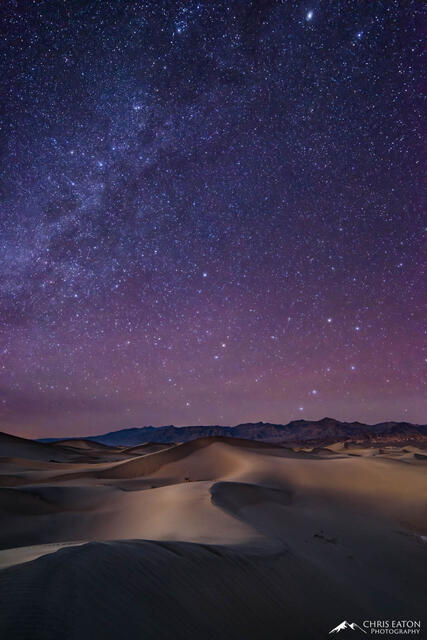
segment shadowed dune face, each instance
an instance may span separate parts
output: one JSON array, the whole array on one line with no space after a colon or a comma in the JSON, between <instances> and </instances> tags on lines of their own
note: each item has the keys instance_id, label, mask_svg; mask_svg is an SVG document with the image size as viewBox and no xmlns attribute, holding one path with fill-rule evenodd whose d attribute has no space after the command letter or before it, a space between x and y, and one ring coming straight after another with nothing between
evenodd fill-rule
<instances>
[{"instance_id":1,"label":"shadowed dune face","mask_svg":"<svg viewBox=\"0 0 427 640\"><path fill-rule=\"evenodd\" d=\"M29 490L25 491L9 488L0 488L0 511L4 514L21 514L24 516L40 515L57 512L55 505L44 499L37 492L33 492Z\"/></svg>"},{"instance_id":2,"label":"shadowed dune face","mask_svg":"<svg viewBox=\"0 0 427 640\"><path fill-rule=\"evenodd\" d=\"M38 462L50 463L54 465L80 462L85 463L114 461L129 457L118 448L96 443L89 440L68 440L46 443L28 440L0 432L0 464L4 465L13 462L18 466L20 460L26 460L27 468L34 467Z\"/></svg>"},{"instance_id":3,"label":"shadowed dune face","mask_svg":"<svg viewBox=\"0 0 427 640\"><path fill-rule=\"evenodd\" d=\"M239 513L239 511L245 507L258 504L273 503L288 505L291 503L292 495L290 491L286 491L279 489L244 483L230 482L219 482L212 485L211 490L210 489L213 503L221 507L234 513Z\"/></svg>"},{"instance_id":4,"label":"shadowed dune face","mask_svg":"<svg viewBox=\"0 0 427 640\"><path fill-rule=\"evenodd\" d=\"M112 492L101 486L78 486L56 485L52 486L44 485L38 486L0 489L0 509L14 513L19 513L24 516L28 515L32 504L35 513L39 508L41 513L45 513L64 511L81 511L95 509L103 506L107 493L109 498Z\"/></svg>"},{"instance_id":5,"label":"shadowed dune face","mask_svg":"<svg viewBox=\"0 0 427 640\"><path fill-rule=\"evenodd\" d=\"M20 438L4 433L0 433L0 457L20 457L29 460L49 461L51 459L56 457L62 461L68 460L73 456L67 448L54 444L47 444Z\"/></svg>"},{"instance_id":6,"label":"shadowed dune face","mask_svg":"<svg viewBox=\"0 0 427 640\"><path fill-rule=\"evenodd\" d=\"M0 575L0 609L5 636L14 637L18 616L20 631L33 630L35 620L44 620L44 638L89 638L117 639L126 629L126 637L161 639L225 638L232 640L263 638L267 629L276 637L283 637L283 629L294 638L317 637L330 621L316 595L320 590L319 580L313 577L309 566L288 554L251 555L222 547L183 543L169 543L128 541L120 543L97 543L66 549L19 567L3 571ZM335 585L325 585L323 597L346 603ZM305 615L304 598L312 599L313 620ZM354 609L360 613L360 606L355 604Z\"/></svg>"},{"instance_id":7,"label":"shadowed dune face","mask_svg":"<svg viewBox=\"0 0 427 640\"><path fill-rule=\"evenodd\" d=\"M355 618L363 619L369 616L370 603L359 582L352 589L316 566L310 561L287 550L272 552L256 553L219 546L171 542L126 541L111 543L95 543L61 550L28 563L0 571L0 612L3 632L7 638L24 637L30 631L31 637L50 638L116 639L126 633L126 637L161 639L180 638L187 640L219 637L234 640L245 638L261 640L266 637L323 638L336 621L333 612L351 610ZM376 595L376 610L379 616L386 616L397 607L409 618L416 612L416 604L403 602L385 591ZM36 629L44 629L40 635L34 634Z\"/></svg>"},{"instance_id":8,"label":"shadowed dune face","mask_svg":"<svg viewBox=\"0 0 427 640\"><path fill-rule=\"evenodd\" d=\"M418 448L372 450L343 447L340 443L308 452L236 439L213 437L180 444L134 447L112 460L109 448L99 454L98 462L85 462L86 443L73 462L65 453L63 462L53 463L42 454L20 439L7 440L8 453L0 467L1 566L11 568L0 571L0 618L7 638L24 637L30 628L34 638L56 638L61 627L69 638L115 638L125 630L127 636L169 638L164 609L176 637L186 639L205 637L263 638L266 628L272 637L281 637L284 627L291 638L321 638L336 622L336 610L351 611L352 617L369 617L374 601L376 614L386 617L419 617L423 591L425 547L420 536L427 534L427 485L423 455ZM98 543L64 548L64 543L80 544L89 539Z\"/></svg>"}]
</instances>

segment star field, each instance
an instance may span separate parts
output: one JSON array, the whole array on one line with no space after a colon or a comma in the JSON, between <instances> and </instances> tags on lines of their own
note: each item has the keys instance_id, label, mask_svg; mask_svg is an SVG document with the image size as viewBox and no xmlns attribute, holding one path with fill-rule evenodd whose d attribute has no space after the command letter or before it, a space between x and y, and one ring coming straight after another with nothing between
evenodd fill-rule
<instances>
[{"instance_id":1,"label":"star field","mask_svg":"<svg viewBox=\"0 0 427 640\"><path fill-rule=\"evenodd\" d=\"M283 423L298 417L378 421L391 419L421 422L425 417L422 381L422 250L423 208L421 64L422 6L417 1L222 1L210 2L4 1L1 8L2 167L0 217L0 428L23 435L94 434L115 428L147 424L226 424L262 420Z\"/></svg>"}]
</instances>

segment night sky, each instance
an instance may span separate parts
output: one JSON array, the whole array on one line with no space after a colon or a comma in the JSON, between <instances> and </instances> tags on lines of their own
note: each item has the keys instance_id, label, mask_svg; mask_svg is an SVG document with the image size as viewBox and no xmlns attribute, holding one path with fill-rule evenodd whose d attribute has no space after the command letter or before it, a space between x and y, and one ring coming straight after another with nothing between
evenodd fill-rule
<instances>
[{"instance_id":1,"label":"night sky","mask_svg":"<svg viewBox=\"0 0 427 640\"><path fill-rule=\"evenodd\" d=\"M391 419L422 422L425 418L422 384L422 201L421 2L408 0L260 1L148 1L4 0L1 4L1 56L0 353L0 429L25 436L88 435L124 427L151 424L229 424L261 420L285 423L292 419L332 417L373 422Z\"/></svg>"}]
</instances>

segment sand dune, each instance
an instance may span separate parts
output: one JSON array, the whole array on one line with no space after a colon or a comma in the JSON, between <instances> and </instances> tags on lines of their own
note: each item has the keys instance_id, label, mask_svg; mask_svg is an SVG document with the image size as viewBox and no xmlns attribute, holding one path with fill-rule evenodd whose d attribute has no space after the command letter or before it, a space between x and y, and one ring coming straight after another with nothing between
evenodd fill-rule
<instances>
[{"instance_id":1,"label":"sand dune","mask_svg":"<svg viewBox=\"0 0 427 640\"><path fill-rule=\"evenodd\" d=\"M65 638L110 638L125 637L162 639L223 638L239 640L243 638L265 638L266 627L276 637L290 637L297 638L318 637L330 622L322 608L323 598L343 600L336 585L326 586L320 603L315 601L320 585L310 568L287 554L256 556L220 547L175 543L143 542L130 541L121 543L98 543L65 549L16 568L3 570L0 579L0 610L5 637L16 637L17 619L22 637ZM312 597L313 623L304 613L304 599ZM43 635L33 636L35 622L44 621ZM110 587L105 594L105 584Z\"/></svg>"},{"instance_id":2,"label":"sand dune","mask_svg":"<svg viewBox=\"0 0 427 640\"><path fill-rule=\"evenodd\" d=\"M248 506L268 503L288 505L292 502L292 492L284 490L246 483L230 482L219 482L212 485L210 490L213 503L227 510L237 514L243 509Z\"/></svg>"},{"instance_id":3,"label":"sand dune","mask_svg":"<svg viewBox=\"0 0 427 640\"><path fill-rule=\"evenodd\" d=\"M26 516L38 515L52 513L56 511L55 505L44 499L36 492L26 491L22 491L12 488L0 488L0 511L4 513L19 514Z\"/></svg>"},{"instance_id":4,"label":"sand dune","mask_svg":"<svg viewBox=\"0 0 427 640\"><path fill-rule=\"evenodd\" d=\"M89 440L67 440L50 443L44 443L21 438L0 432L0 462L8 463L12 460L31 460L34 468L34 461L47 462L55 464L80 462L84 463L110 460L111 461L119 460L128 457L118 448L96 443Z\"/></svg>"},{"instance_id":5,"label":"sand dune","mask_svg":"<svg viewBox=\"0 0 427 640\"><path fill-rule=\"evenodd\" d=\"M230 445L225 443L219 438L202 438L168 448L164 450L139 458L120 463L101 472L97 477L112 478L130 478L151 475L158 471L167 465L180 461L195 453L212 446L219 445L223 448L221 455L215 456L213 460L209 455L203 455L203 459L201 464L203 471L196 473L198 479L211 479L207 477L214 474L214 477L223 475L228 468L232 471L235 460L232 455L232 450ZM181 465L177 470L177 475L182 477L183 480L189 477L185 472L185 468ZM199 478L202 474L207 478Z\"/></svg>"},{"instance_id":6,"label":"sand dune","mask_svg":"<svg viewBox=\"0 0 427 640\"><path fill-rule=\"evenodd\" d=\"M122 452L128 455L146 455L150 453L154 453L171 447L176 445L176 443L159 443L153 442L151 443L146 443L132 447L125 448Z\"/></svg>"},{"instance_id":7,"label":"sand dune","mask_svg":"<svg viewBox=\"0 0 427 640\"><path fill-rule=\"evenodd\" d=\"M311 450L311 453L315 454L319 454L330 455L336 453L331 449L324 447L316 447Z\"/></svg>"},{"instance_id":8,"label":"sand dune","mask_svg":"<svg viewBox=\"0 0 427 640\"><path fill-rule=\"evenodd\" d=\"M34 460L43 460L47 461L56 457L62 460L68 459L72 456L67 449L59 445L42 443L10 435L10 434L0 432L0 457L13 457L24 458Z\"/></svg>"},{"instance_id":9,"label":"sand dune","mask_svg":"<svg viewBox=\"0 0 427 640\"><path fill-rule=\"evenodd\" d=\"M80 439L67 439L55 441L55 445L75 449L83 450L96 451L100 450L104 452L108 451L113 452L118 452L121 450L117 447L107 445L90 440L82 438Z\"/></svg>"},{"instance_id":10,"label":"sand dune","mask_svg":"<svg viewBox=\"0 0 427 640\"><path fill-rule=\"evenodd\" d=\"M0 489L0 514L3 524L0 534L0 566L10 566L0 572L0 630L6 638L116 638L121 635L149 638L261 638L268 637L321 638L342 619L372 617L373 603L376 617L420 618L423 596L425 549L421 536L427 535L427 483L423 455L418 448L369 452L336 445L305 452L235 439L213 437L175 445L130 448L124 461L111 461L108 449L103 463L35 461L6 455L0 476L8 485Z\"/></svg>"},{"instance_id":11,"label":"sand dune","mask_svg":"<svg viewBox=\"0 0 427 640\"><path fill-rule=\"evenodd\" d=\"M287 549L280 551L259 553L221 546L171 542L126 541L111 543L94 543L60 550L28 563L3 570L0 574L0 615L4 637L114 639L120 636L190 640L194 638L261 639L266 637L323 638L336 621L336 612L351 612L354 618L361 620L370 616L372 608L369 598L375 595L375 610L378 617L390 617L397 610L408 619L420 613L420 600L408 602L406 595L393 594L382 588L365 586L361 577L356 582L329 575L327 567L319 566Z\"/></svg>"}]
</instances>

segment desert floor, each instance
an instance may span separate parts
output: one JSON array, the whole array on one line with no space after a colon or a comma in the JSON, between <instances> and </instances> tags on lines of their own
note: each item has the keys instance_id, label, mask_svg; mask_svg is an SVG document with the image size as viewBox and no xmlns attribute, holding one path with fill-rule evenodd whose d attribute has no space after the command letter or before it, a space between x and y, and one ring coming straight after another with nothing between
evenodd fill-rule
<instances>
[{"instance_id":1,"label":"desert floor","mask_svg":"<svg viewBox=\"0 0 427 640\"><path fill-rule=\"evenodd\" d=\"M138 639L217 640L325 638L329 630L345 619L359 623L365 619L422 619L425 611L427 555L427 452L412 446L379 449L334 445L309 451L232 439L207 438L176 445L149 444L125 450L80 440L45 445L0 434L0 637L8 640L93 639L133 638Z\"/></svg>"}]
</instances>

